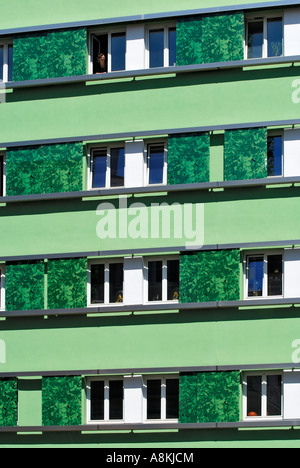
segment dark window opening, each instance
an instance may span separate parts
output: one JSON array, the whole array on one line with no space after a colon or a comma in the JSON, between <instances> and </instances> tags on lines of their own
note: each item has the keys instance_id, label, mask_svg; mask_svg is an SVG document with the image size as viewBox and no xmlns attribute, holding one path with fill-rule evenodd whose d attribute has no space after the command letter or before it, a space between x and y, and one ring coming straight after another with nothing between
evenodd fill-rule
<instances>
[{"instance_id":1,"label":"dark window opening","mask_svg":"<svg viewBox=\"0 0 300 468\"><path fill-rule=\"evenodd\" d=\"M91 382L91 414L90 416L91 420L104 420L104 382L102 381L95 381Z\"/></svg>"},{"instance_id":2,"label":"dark window opening","mask_svg":"<svg viewBox=\"0 0 300 468\"><path fill-rule=\"evenodd\" d=\"M122 263L114 263L109 265L109 272L110 278L109 276L110 298L110 303L122 303L123 301L123 278L124 274L123 265Z\"/></svg>"},{"instance_id":3,"label":"dark window opening","mask_svg":"<svg viewBox=\"0 0 300 468\"><path fill-rule=\"evenodd\" d=\"M248 23L248 59L257 58L261 58L263 55L264 32L264 25L263 21L254 21Z\"/></svg>"},{"instance_id":4,"label":"dark window opening","mask_svg":"<svg viewBox=\"0 0 300 468\"><path fill-rule=\"evenodd\" d=\"M123 148L112 148L111 151L111 187L119 187L124 186L124 180L125 158L125 149Z\"/></svg>"},{"instance_id":5,"label":"dark window opening","mask_svg":"<svg viewBox=\"0 0 300 468\"><path fill-rule=\"evenodd\" d=\"M282 255L269 255L268 258L268 296L278 296L282 295Z\"/></svg>"},{"instance_id":6,"label":"dark window opening","mask_svg":"<svg viewBox=\"0 0 300 468\"><path fill-rule=\"evenodd\" d=\"M120 71L125 70L126 66L126 33L116 33L110 35L106 34L96 35L92 36L92 44L93 50L92 54L93 68L93 74L107 73L109 71Z\"/></svg>"},{"instance_id":7,"label":"dark window opening","mask_svg":"<svg viewBox=\"0 0 300 468\"><path fill-rule=\"evenodd\" d=\"M107 150L105 149L99 149L101 150L97 150L93 151L92 170L92 188L101 188L106 187L107 160Z\"/></svg>"},{"instance_id":8,"label":"dark window opening","mask_svg":"<svg viewBox=\"0 0 300 468\"><path fill-rule=\"evenodd\" d=\"M94 304L100 303L104 303L104 297L105 275L105 266L102 264L98 265L92 265L91 270L91 303Z\"/></svg>"},{"instance_id":9,"label":"dark window opening","mask_svg":"<svg viewBox=\"0 0 300 468\"><path fill-rule=\"evenodd\" d=\"M149 184L163 184L164 168L164 163L165 159L164 152L164 145L149 145L148 150L148 162L149 180Z\"/></svg>"},{"instance_id":10,"label":"dark window opening","mask_svg":"<svg viewBox=\"0 0 300 468\"><path fill-rule=\"evenodd\" d=\"M272 176L282 176L282 161L283 147L282 136L272 136L268 138L267 163L267 175L271 177Z\"/></svg>"},{"instance_id":11,"label":"dark window opening","mask_svg":"<svg viewBox=\"0 0 300 468\"><path fill-rule=\"evenodd\" d=\"M93 36L92 40L93 42L93 72L94 74L99 73L106 73L107 71L108 49L108 34L103 34L105 35L101 35ZM102 55L103 55L105 59L104 63L101 59L100 61Z\"/></svg>"},{"instance_id":12,"label":"dark window opening","mask_svg":"<svg viewBox=\"0 0 300 468\"><path fill-rule=\"evenodd\" d=\"M123 381L121 380L111 380L113 381L109 381L109 419L112 420L119 420L123 419Z\"/></svg>"},{"instance_id":13,"label":"dark window opening","mask_svg":"<svg viewBox=\"0 0 300 468\"><path fill-rule=\"evenodd\" d=\"M163 264L162 261L151 261L149 262L148 263L148 300L151 301L161 301L162 299L162 268Z\"/></svg>"}]
</instances>

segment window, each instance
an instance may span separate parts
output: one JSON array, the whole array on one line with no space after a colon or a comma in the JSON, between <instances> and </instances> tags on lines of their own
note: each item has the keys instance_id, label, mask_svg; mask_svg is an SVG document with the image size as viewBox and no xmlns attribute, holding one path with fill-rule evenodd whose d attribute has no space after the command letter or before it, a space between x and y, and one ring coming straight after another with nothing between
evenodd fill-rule
<instances>
[{"instance_id":1,"label":"window","mask_svg":"<svg viewBox=\"0 0 300 468\"><path fill-rule=\"evenodd\" d=\"M250 298L257 297L282 296L283 292L283 259L281 254L254 254L247 256L246 265L246 297Z\"/></svg>"},{"instance_id":2,"label":"window","mask_svg":"<svg viewBox=\"0 0 300 468\"><path fill-rule=\"evenodd\" d=\"M282 401L283 397L282 386L282 375L275 373L270 373L266 374L251 374L245 375L243 385L243 395L244 403L243 407L244 415L244 419L256 417L263 418L275 417L274 418L282 417Z\"/></svg>"},{"instance_id":3,"label":"window","mask_svg":"<svg viewBox=\"0 0 300 468\"><path fill-rule=\"evenodd\" d=\"M126 33L122 31L118 32L110 33L95 33L91 35L90 44L91 51L90 55L91 69L91 73L95 74L98 73L102 73L125 70L126 66ZM105 62L102 61L101 55L105 57Z\"/></svg>"},{"instance_id":4,"label":"window","mask_svg":"<svg viewBox=\"0 0 300 468\"><path fill-rule=\"evenodd\" d=\"M282 135L276 135L274 136L268 136L267 145L267 173L268 177L279 176L283 176L283 139Z\"/></svg>"},{"instance_id":5,"label":"window","mask_svg":"<svg viewBox=\"0 0 300 468\"><path fill-rule=\"evenodd\" d=\"M148 144L147 149L147 181L149 185L162 184L167 184L167 151L164 143L157 143L155 144Z\"/></svg>"},{"instance_id":6,"label":"window","mask_svg":"<svg viewBox=\"0 0 300 468\"><path fill-rule=\"evenodd\" d=\"M246 50L246 57L250 59L268 57L275 57L283 55L283 22L282 17L278 16L279 17L254 18L248 20L247 25Z\"/></svg>"},{"instance_id":7,"label":"window","mask_svg":"<svg viewBox=\"0 0 300 468\"><path fill-rule=\"evenodd\" d=\"M125 147L112 147L110 148L95 148L91 150L90 161L90 171L89 177L90 181L89 184L90 188L101 188L124 187L125 152Z\"/></svg>"},{"instance_id":8,"label":"window","mask_svg":"<svg viewBox=\"0 0 300 468\"><path fill-rule=\"evenodd\" d=\"M89 421L101 421L105 422L114 421L123 421L123 402L124 396L123 383L123 379L117 378L112 378L110 379L104 379L90 380L88 383L88 401L89 405L88 410L88 417Z\"/></svg>"},{"instance_id":9,"label":"window","mask_svg":"<svg viewBox=\"0 0 300 468\"><path fill-rule=\"evenodd\" d=\"M161 420L178 419L179 409L179 379L171 376L169 377L157 378L155 377L147 378L146 383L146 420Z\"/></svg>"},{"instance_id":10,"label":"window","mask_svg":"<svg viewBox=\"0 0 300 468\"><path fill-rule=\"evenodd\" d=\"M5 174L5 155L0 153L0 196L4 196L6 191L5 184L6 179Z\"/></svg>"},{"instance_id":11,"label":"window","mask_svg":"<svg viewBox=\"0 0 300 468\"><path fill-rule=\"evenodd\" d=\"M100 304L108 304L123 303L123 286L124 276L123 263L116 261L117 262L101 263L91 263L89 270L89 296L91 305Z\"/></svg>"},{"instance_id":12,"label":"window","mask_svg":"<svg viewBox=\"0 0 300 468\"><path fill-rule=\"evenodd\" d=\"M5 269L4 265L0 265L0 310L5 310Z\"/></svg>"},{"instance_id":13,"label":"window","mask_svg":"<svg viewBox=\"0 0 300 468\"><path fill-rule=\"evenodd\" d=\"M13 48L12 44L8 43L4 43L0 44L0 79L2 82L6 82L14 80L13 79Z\"/></svg>"},{"instance_id":14,"label":"window","mask_svg":"<svg viewBox=\"0 0 300 468\"><path fill-rule=\"evenodd\" d=\"M176 27L158 27L149 30L148 33L147 61L149 68L166 67L176 66Z\"/></svg>"},{"instance_id":15,"label":"window","mask_svg":"<svg viewBox=\"0 0 300 468\"><path fill-rule=\"evenodd\" d=\"M154 260L148 260L146 268L146 280L147 288L146 297L148 298L148 302L161 301L178 301L179 297L179 259L162 259L158 260L152 259Z\"/></svg>"}]
</instances>

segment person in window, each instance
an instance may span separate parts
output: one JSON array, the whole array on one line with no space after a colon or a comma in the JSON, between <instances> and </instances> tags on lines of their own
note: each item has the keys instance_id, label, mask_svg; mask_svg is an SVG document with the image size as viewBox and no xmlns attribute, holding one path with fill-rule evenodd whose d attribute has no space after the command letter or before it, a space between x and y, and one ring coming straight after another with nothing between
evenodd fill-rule
<instances>
[{"instance_id":1,"label":"person in window","mask_svg":"<svg viewBox=\"0 0 300 468\"><path fill-rule=\"evenodd\" d=\"M107 72L106 63L106 58L104 54L103 53L99 53L97 59L96 69L95 72L96 74L105 73Z\"/></svg>"}]
</instances>

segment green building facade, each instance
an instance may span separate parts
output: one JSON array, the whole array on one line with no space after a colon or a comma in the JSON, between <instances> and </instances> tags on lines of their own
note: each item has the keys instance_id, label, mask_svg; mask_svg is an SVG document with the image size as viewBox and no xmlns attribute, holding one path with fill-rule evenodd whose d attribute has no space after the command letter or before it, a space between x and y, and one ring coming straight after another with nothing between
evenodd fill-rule
<instances>
[{"instance_id":1,"label":"green building facade","mask_svg":"<svg viewBox=\"0 0 300 468\"><path fill-rule=\"evenodd\" d=\"M0 447L129 448L211 448L300 447L300 216L300 1L272 0L250 3L224 0L152 1L55 0L51 2L12 0L3 6L0 22L0 129L1 200L0 214ZM105 68L101 68L100 53L105 55Z\"/></svg>"}]
</instances>

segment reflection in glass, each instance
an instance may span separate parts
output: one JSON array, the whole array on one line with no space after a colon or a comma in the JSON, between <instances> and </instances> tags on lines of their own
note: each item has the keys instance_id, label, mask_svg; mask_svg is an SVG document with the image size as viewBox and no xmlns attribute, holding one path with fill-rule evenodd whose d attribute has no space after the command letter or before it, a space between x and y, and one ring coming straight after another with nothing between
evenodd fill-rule
<instances>
[{"instance_id":1,"label":"reflection in glass","mask_svg":"<svg viewBox=\"0 0 300 468\"><path fill-rule=\"evenodd\" d=\"M119 302L122 303L123 301L123 276L124 274L123 263L113 263L109 265L109 276L110 298L110 303L115 303Z\"/></svg>"},{"instance_id":2,"label":"reflection in glass","mask_svg":"<svg viewBox=\"0 0 300 468\"><path fill-rule=\"evenodd\" d=\"M268 375L267 378L267 416L276 416L281 415L282 410L281 409L281 375Z\"/></svg>"},{"instance_id":3,"label":"reflection in glass","mask_svg":"<svg viewBox=\"0 0 300 468\"><path fill-rule=\"evenodd\" d=\"M168 287L167 300L178 300L179 298L179 260L169 260L167 263L167 283Z\"/></svg>"},{"instance_id":4,"label":"reflection in glass","mask_svg":"<svg viewBox=\"0 0 300 468\"><path fill-rule=\"evenodd\" d=\"M271 296L282 295L282 255L269 255L268 258L268 295Z\"/></svg>"},{"instance_id":5,"label":"reflection in glass","mask_svg":"<svg viewBox=\"0 0 300 468\"><path fill-rule=\"evenodd\" d=\"M282 136L273 136L268 138L267 163L268 176L278 176L282 175L282 157L283 149Z\"/></svg>"},{"instance_id":6,"label":"reflection in glass","mask_svg":"<svg viewBox=\"0 0 300 468\"><path fill-rule=\"evenodd\" d=\"M149 178L149 184L159 184L163 183L164 160L164 148L163 144L158 146L149 146L148 158Z\"/></svg>"},{"instance_id":7,"label":"reflection in glass","mask_svg":"<svg viewBox=\"0 0 300 468\"><path fill-rule=\"evenodd\" d=\"M179 416L179 379L167 379L166 382L166 418L168 419L172 419L176 418L176 420Z\"/></svg>"},{"instance_id":8,"label":"reflection in glass","mask_svg":"<svg viewBox=\"0 0 300 468\"><path fill-rule=\"evenodd\" d=\"M124 186L124 178L125 156L125 152L124 148L112 148L111 151L111 187L119 187Z\"/></svg>"},{"instance_id":9,"label":"reflection in glass","mask_svg":"<svg viewBox=\"0 0 300 468\"><path fill-rule=\"evenodd\" d=\"M161 382L160 378L155 380L148 380L147 383L147 419L161 419Z\"/></svg>"},{"instance_id":10,"label":"reflection in glass","mask_svg":"<svg viewBox=\"0 0 300 468\"><path fill-rule=\"evenodd\" d=\"M4 57L4 47L2 46L0 46L0 80L3 81L3 73Z\"/></svg>"},{"instance_id":11,"label":"reflection in glass","mask_svg":"<svg viewBox=\"0 0 300 468\"><path fill-rule=\"evenodd\" d=\"M152 261L148 262L148 301L157 301L162 300L162 261Z\"/></svg>"},{"instance_id":12,"label":"reflection in glass","mask_svg":"<svg viewBox=\"0 0 300 468\"><path fill-rule=\"evenodd\" d=\"M12 81L13 79L13 47L11 44L8 48L8 81Z\"/></svg>"},{"instance_id":13,"label":"reflection in glass","mask_svg":"<svg viewBox=\"0 0 300 468\"><path fill-rule=\"evenodd\" d=\"M112 34L111 39L111 70L114 71L118 71L125 70L126 43L126 37L125 33L120 33L116 34Z\"/></svg>"},{"instance_id":14,"label":"reflection in glass","mask_svg":"<svg viewBox=\"0 0 300 468\"><path fill-rule=\"evenodd\" d=\"M94 151L93 154L92 178L92 188L97 188L106 187L106 183L107 163L107 150L105 149L101 149L103 150Z\"/></svg>"},{"instance_id":15,"label":"reflection in glass","mask_svg":"<svg viewBox=\"0 0 300 468\"><path fill-rule=\"evenodd\" d=\"M94 304L100 303L104 303L104 288L105 278L104 280L105 269L104 264L100 265L96 264L91 266L91 303Z\"/></svg>"},{"instance_id":16,"label":"reflection in glass","mask_svg":"<svg viewBox=\"0 0 300 468\"><path fill-rule=\"evenodd\" d=\"M248 57L249 59L254 58L261 58L263 55L263 47L264 35L263 31L264 27L263 21L254 21L248 23Z\"/></svg>"},{"instance_id":17,"label":"reflection in glass","mask_svg":"<svg viewBox=\"0 0 300 468\"><path fill-rule=\"evenodd\" d=\"M248 257L248 297L259 296L263 296L263 287L264 265L264 261L263 256L259 256L255 257Z\"/></svg>"},{"instance_id":18,"label":"reflection in glass","mask_svg":"<svg viewBox=\"0 0 300 468\"><path fill-rule=\"evenodd\" d=\"M170 28L169 31L169 66L175 66L176 64L176 28Z\"/></svg>"},{"instance_id":19,"label":"reflection in glass","mask_svg":"<svg viewBox=\"0 0 300 468\"><path fill-rule=\"evenodd\" d=\"M155 31L150 31L149 36L149 48L150 62L149 64L150 68L159 67L163 67L164 65L164 30L153 30Z\"/></svg>"},{"instance_id":20,"label":"reflection in glass","mask_svg":"<svg viewBox=\"0 0 300 468\"><path fill-rule=\"evenodd\" d=\"M283 27L282 18L271 18L267 20L268 27L267 33L268 41L268 57L274 57L283 55Z\"/></svg>"},{"instance_id":21,"label":"reflection in glass","mask_svg":"<svg viewBox=\"0 0 300 468\"><path fill-rule=\"evenodd\" d=\"M90 419L93 420L104 420L104 382L102 381L95 381L91 382L91 410Z\"/></svg>"},{"instance_id":22,"label":"reflection in glass","mask_svg":"<svg viewBox=\"0 0 300 468\"><path fill-rule=\"evenodd\" d=\"M109 419L112 420L119 420L123 419L123 381L121 380L113 380L109 381Z\"/></svg>"},{"instance_id":23,"label":"reflection in glass","mask_svg":"<svg viewBox=\"0 0 300 468\"><path fill-rule=\"evenodd\" d=\"M247 416L261 416L261 407L262 385L262 380L261 376L248 376L247 381Z\"/></svg>"}]
</instances>

